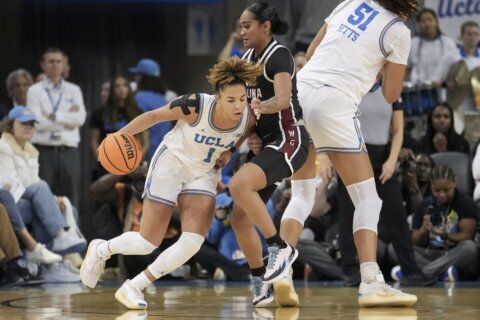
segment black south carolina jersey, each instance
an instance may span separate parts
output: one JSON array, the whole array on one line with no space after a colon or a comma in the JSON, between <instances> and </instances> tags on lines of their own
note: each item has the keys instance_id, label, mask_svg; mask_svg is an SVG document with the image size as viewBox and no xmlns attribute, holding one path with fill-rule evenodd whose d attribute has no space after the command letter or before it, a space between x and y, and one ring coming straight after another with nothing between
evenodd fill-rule
<instances>
[{"instance_id":1,"label":"black south carolina jersey","mask_svg":"<svg viewBox=\"0 0 480 320\"><path fill-rule=\"evenodd\" d=\"M257 134L261 137L265 144L273 143L278 145L282 143L279 139L284 141L289 139L286 138L288 130L294 128L299 120L302 119L302 111L297 98L296 74L294 60L289 50L285 47L281 45L273 38L269 45L256 57L254 49L248 49L242 58L248 61L257 62L264 65L262 74L257 77L256 84L252 86L248 86L248 101L255 97L263 101L267 100L275 96L274 83L274 76L279 73L286 72L291 75L292 87L292 91L290 107L274 114L263 114L257 121Z\"/></svg>"}]
</instances>

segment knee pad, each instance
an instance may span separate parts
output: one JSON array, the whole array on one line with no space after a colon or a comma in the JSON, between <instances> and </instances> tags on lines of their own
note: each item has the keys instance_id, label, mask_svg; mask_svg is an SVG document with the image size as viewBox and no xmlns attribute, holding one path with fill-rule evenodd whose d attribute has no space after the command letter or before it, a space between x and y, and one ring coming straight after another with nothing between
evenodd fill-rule
<instances>
[{"instance_id":1,"label":"knee pad","mask_svg":"<svg viewBox=\"0 0 480 320\"><path fill-rule=\"evenodd\" d=\"M187 232L183 232L177 242L165 250L160 255L148 268L154 277L158 278L176 269L185 263L194 255L198 252L205 239L202 235L195 233Z\"/></svg>"},{"instance_id":2,"label":"knee pad","mask_svg":"<svg viewBox=\"0 0 480 320\"><path fill-rule=\"evenodd\" d=\"M353 222L353 233L359 230L364 229L372 230L377 234L377 226L382 205L382 201L378 196L375 183L374 178L369 179L346 187L350 196L355 207Z\"/></svg>"},{"instance_id":3,"label":"knee pad","mask_svg":"<svg viewBox=\"0 0 480 320\"><path fill-rule=\"evenodd\" d=\"M130 242L124 248L123 254L132 255L146 255L152 253L157 247L147 240L141 236L140 232L127 232L123 235L128 235L128 239L124 239Z\"/></svg>"},{"instance_id":4,"label":"knee pad","mask_svg":"<svg viewBox=\"0 0 480 320\"><path fill-rule=\"evenodd\" d=\"M292 197L282 217L282 220L287 219L293 219L298 221L302 226L310 214L313 208L315 199L316 187L316 179L310 179L306 180L291 180L292 188Z\"/></svg>"}]
</instances>

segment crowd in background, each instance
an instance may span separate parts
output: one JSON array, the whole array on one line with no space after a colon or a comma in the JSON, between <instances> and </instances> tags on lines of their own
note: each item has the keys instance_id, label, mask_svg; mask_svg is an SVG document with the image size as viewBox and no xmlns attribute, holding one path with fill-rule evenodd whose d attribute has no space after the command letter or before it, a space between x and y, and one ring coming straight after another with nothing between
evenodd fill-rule
<instances>
[{"instance_id":1,"label":"crowd in background","mask_svg":"<svg viewBox=\"0 0 480 320\"><path fill-rule=\"evenodd\" d=\"M110 175L95 160L92 172L81 172L79 143L90 143L92 159L97 159L97 148L106 135L117 131L138 115L166 104L177 97L162 77L160 64L151 59L142 59L126 73L114 75L99 88L101 104L88 116L80 87L68 81L70 68L67 54L57 48L48 48L39 59L43 73L34 77L25 69L13 70L7 78L8 102L0 106L1 127L0 152L0 286L80 281L78 271L87 243L78 227L79 181L82 175L91 175L90 197L96 203L93 224L95 237L109 239L127 231L138 231L142 214L142 195L149 160L174 123L162 123L137 136L144 152L144 163L134 172L125 176ZM438 281L479 280L480 244L479 211L480 197L480 143L466 140L469 128L465 116L477 113L480 108L480 99L456 74L480 74L480 30L477 21L465 22L459 31L461 40L458 44L441 32L435 11L425 8L417 15L409 62L409 92L427 91L434 97L420 108L409 100L389 105L384 99L377 83L360 104L362 129L375 173L378 191L384 206L380 217L377 257L384 274L405 285L431 285ZM319 159L315 204L298 243L299 257L294 266L294 278L310 280L342 280L346 286L359 286L358 262L349 224L353 209L344 185L324 157ZM218 188L214 220L202 249L184 266L171 273L170 278L212 278L219 281L248 279L249 269L235 238L229 219L233 204L228 188L230 176L245 162L249 148L247 144L234 154L231 162L222 171L223 179ZM180 219L173 217L160 248L146 256L122 256L108 261L104 279L130 277L140 272L166 248L177 240L181 232ZM304 52L321 25L309 23L319 10L306 6L291 9L294 34L288 34L298 73L306 62ZM291 196L291 182L284 180L267 204L271 217L278 225ZM244 55L238 22L217 59ZM414 130L404 130L406 108L411 118L421 119L417 136ZM89 126L89 141L80 141L79 128ZM461 98L451 96L454 91L463 93Z\"/></svg>"}]
</instances>

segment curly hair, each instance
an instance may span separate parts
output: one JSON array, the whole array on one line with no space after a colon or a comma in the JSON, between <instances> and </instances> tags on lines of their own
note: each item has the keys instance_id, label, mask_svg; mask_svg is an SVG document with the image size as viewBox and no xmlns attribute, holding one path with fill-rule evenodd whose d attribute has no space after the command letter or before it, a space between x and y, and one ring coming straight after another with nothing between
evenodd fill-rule
<instances>
[{"instance_id":1,"label":"curly hair","mask_svg":"<svg viewBox=\"0 0 480 320\"><path fill-rule=\"evenodd\" d=\"M256 77L260 75L264 65L253 63L240 59L236 56L231 58L222 60L211 68L207 77L208 82L214 86L217 93L222 90L227 86L238 84L242 84L246 86L247 84L253 85L256 81Z\"/></svg>"},{"instance_id":2,"label":"curly hair","mask_svg":"<svg viewBox=\"0 0 480 320\"><path fill-rule=\"evenodd\" d=\"M381 6L390 11L400 16L404 17L409 18L414 14L416 13L419 6L418 0L377 0L377 1Z\"/></svg>"}]
</instances>

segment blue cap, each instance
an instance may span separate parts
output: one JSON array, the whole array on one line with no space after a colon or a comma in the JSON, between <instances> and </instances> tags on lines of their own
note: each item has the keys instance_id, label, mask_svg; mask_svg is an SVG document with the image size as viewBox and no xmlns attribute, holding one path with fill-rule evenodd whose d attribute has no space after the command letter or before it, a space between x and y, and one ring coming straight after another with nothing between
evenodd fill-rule
<instances>
[{"instance_id":1,"label":"blue cap","mask_svg":"<svg viewBox=\"0 0 480 320\"><path fill-rule=\"evenodd\" d=\"M129 69L130 72L135 73L139 73L144 74L150 76L156 77L160 76L160 68L159 64L155 61L151 59L141 59L137 64L137 66Z\"/></svg>"},{"instance_id":2,"label":"blue cap","mask_svg":"<svg viewBox=\"0 0 480 320\"><path fill-rule=\"evenodd\" d=\"M23 123L33 121L37 122L33 113L31 110L24 106L15 106L8 114L8 119L13 120L18 120L18 121Z\"/></svg>"}]
</instances>

